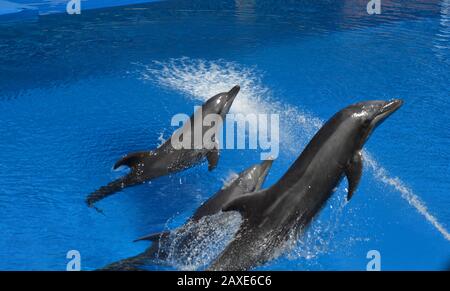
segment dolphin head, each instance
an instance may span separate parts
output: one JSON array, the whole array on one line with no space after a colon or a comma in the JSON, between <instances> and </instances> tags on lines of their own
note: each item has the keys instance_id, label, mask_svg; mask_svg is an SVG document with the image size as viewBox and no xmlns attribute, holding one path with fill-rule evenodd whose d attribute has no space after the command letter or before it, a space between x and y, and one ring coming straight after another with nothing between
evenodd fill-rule
<instances>
[{"instance_id":1,"label":"dolphin head","mask_svg":"<svg viewBox=\"0 0 450 291\"><path fill-rule=\"evenodd\" d=\"M224 118L229 111L234 100L240 89L240 85L235 85L230 91L217 94L206 101L203 107L203 115L212 114L217 114Z\"/></svg>"},{"instance_id":2,"label":"dolphin head","mask_svg":"<svg viewBox=\"0 0 450 291\"><path fill-rule=\"evenodd\" d=\"M358 145L360 149L369 137L373 130L380 124L389 116L402 106L403 101L399 99L395 99L388 101L368 101L357 103L348 107L344 110L346 117L350 117L354 125L358 128L359 134L359 140Z\"/></svg>"},{"instance_id":3,"label":"dolphin head","mask_svg":"<svg viewBox=\"0 0 450 291\"><path fill-rule=\"evenodd\" d=\"M272 165L273 160L266 160L261 163L254 165L239 174L238 181L239 179L239 185L244 191L244 193L248 193L258 191L261 187L265 180Z\"/></svg>"}]
</instances>

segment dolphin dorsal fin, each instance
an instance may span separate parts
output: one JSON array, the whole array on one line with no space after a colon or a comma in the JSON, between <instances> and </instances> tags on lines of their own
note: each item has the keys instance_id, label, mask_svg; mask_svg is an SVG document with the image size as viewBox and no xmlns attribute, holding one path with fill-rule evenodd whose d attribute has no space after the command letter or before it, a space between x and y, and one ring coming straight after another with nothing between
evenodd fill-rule
<instances>
[{"instance_id":1,"label":"dolphin dorsal fin","mask_svg":"<svg viewBox=\"0 0 450 291\"><path fill-rule=\"evenodd\" d=\"M353 195L358 185L362 175L362 166L363 168L362 160L362 156L361 151L357 151L346 167L345 169L345 173L347 177L348 183L348 188L347 201L349 201Z\"/></svg>"},{"instance_id":2,"label":"dolphin dorsal fin","mask_svg":"<svg viewBox=\"0 0 450 291\"><path fill-rule=\"evenodd\" d=\"M265 211L265 207L267 199L269 199L269 194L268 190L262 190L262 191L245 194L232 200L228 203L221 209L224 211L238 211L243 217L245 219L261 217Z\"/></svg>"},{"instance_id":3,"label":"dolphin dorsal fin","mask_svg":"<svg viewBox=\"0 0 450 291\"><path fill-rule=\"evenodd\" d=\"M138 238L133 241L134 242L145 240L149 241L154 242L170 235L170 231L164 231L162 232L154 233Z\"/></svg>"},{"instance_id":4,"label":"dolphin dorsal fin","mask_svg":"<svg viewBox=\"0 0 450 291\"><path fill-rule=\"evenodd\" d=\"M136 168L139 163L142 163L145 158L150 155L151 152L136 152L127 155L122 158L116 162L113 168L116 169L120 167L121 166L127 166L133 169Z\"/></svg>"},{"instance_id":5,"label":"dolphin dorsal fin","mask_svg":"<svg viewBox=\"0 0 450 291\"><path fill-rule=\"evenodd\" d=\"M208 163L208 171L211 171L216 168L219 160L219 151L217 148L213 148L215 149L210 150L206 155Z\"/></svg>"}]
</instances>

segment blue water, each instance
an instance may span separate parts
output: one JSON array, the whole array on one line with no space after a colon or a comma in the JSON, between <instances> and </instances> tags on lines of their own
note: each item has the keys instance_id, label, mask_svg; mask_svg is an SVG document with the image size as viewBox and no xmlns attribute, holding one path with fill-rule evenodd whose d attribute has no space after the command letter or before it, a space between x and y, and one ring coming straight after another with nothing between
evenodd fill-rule
<instances>
[{"instance_id":1,"label":"blue water","mask_svg":"<svg viewBox=\"0 0 450 291\"><path fill-rule=\"evenodd\" d=\"M259 269L294 270L366 270L368 250L379 250L382 270L439 270L448 266L450 259L449 165L450 161L450 90L450 1L383 1L381 15L367 15L365 1L305 1L168 1L86 11L77 16L62 14L41 16L35 21L0 24L0 229L0 270L65 270L68 250L80 251L82 269L91 270L143 251L149 244L130 242L141 235L180 225L208 197L220 189L227 177L259 161L259 150L223 150L216 170L208 173L206 165L125 190L98 203L105 215L87 207L84 202L86 195L124 173L111 171L113 163L125 153L155 147L172 134L170 119L176 113L190 113L208 97L239 84L243 87L232 108L233 112L263 112L280 114L280 153L264 185L269 186L282 176L320 125L338 110L359 100L403 98L405 105L377 129L366 146L364 173L357 192L349 203L345 203L345 179L323 211L293 249Z\"/></svg>"},{"instance_id":2,"label":"blue water","mask_svg":"<svg viewBox=\"0 0 450 291\"><path fill-rule=\"evenodd\" d=\"M38 15L44 15L56 13L66 12L66 7L70 0L0 0L0 22L4 19L1 15L17 14L14 18L15 20L24 19L24 16L31 16L35 17ZM128 5L132 4L153 2L159 0L80 0L80 9L83 11L90 9Z\"/></svg>"}]
</instances>

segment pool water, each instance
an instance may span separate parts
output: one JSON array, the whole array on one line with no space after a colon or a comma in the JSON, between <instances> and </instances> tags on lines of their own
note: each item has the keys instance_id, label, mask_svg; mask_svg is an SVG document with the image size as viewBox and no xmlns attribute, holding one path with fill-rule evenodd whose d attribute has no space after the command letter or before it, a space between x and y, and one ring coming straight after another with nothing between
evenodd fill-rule
<instances>
[{"instance_id":1,"label":"pool water","mask_svg":"<svg viewBox=\"0 0 450 291\"><path fill-rule=\"evenodd\" d=\"M112 170L114 162L126 153L156 147L174 131L169 122L175 113L192 113L192 107L238 83L242 89L232 107L232 112L280 114L280 152L264 186L269 186L281 177L322 123L343 107L361 100L402 98L405 105L377 129L365 147L364 173L357 192L349 203L345 202L347 182L343 180L335 194L308 230L289 251L258 269L273 270L366 270L368 250L379 250L382 270L438 270L448 267L450 260L450 212L449 208L450 120L450 1L382 1L381 15L367 15L365 1L195 1L169 1L84 11L79 15L58 14L42 16L34 21L0 24L0 230L0 270L66 270L68 250L80 251L82 270L92 270L143 251L149 244L145 242L132 243L133 238L181 225L205 199L217 191L230 176L259 161L259 150L222 150L218 168L209 173L206 164L138 186L129 188L100 202L104 215L86 206L84 200L89 193L123 174ZM212 259L207 254L193 264L172 266L177 269L200 269Z\"/></svg>"}]
</instances>

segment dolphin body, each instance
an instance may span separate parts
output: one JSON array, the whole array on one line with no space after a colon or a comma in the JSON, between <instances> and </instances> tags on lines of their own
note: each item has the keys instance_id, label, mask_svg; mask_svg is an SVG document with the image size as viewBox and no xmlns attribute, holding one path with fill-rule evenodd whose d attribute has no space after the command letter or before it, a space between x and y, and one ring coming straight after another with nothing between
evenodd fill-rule
<instances>
[{"instance_id":1,"label":"dolphin body","mask_svg":"<svg viewBox=\"0 0 450 291\"><path fill-rule=\"evenodd\" d=\"M191 141L191 148L175 148L172 143L172 138L169 139L159 147L152 151L137 152L128 154L114 164L114 169L124 166L130 167L131 171L127 175L101 187L87 197L86 202L90 208L95 203L126 187L132 186L155 178L177 172L191 167L203 161L205 157L208 161L208 170L213 170L217 165L219 158L218 144L215 140L210 144L199 147L195 145L194 132L195 121L200 123L202 133L201 138L212 126L203 125L203 119L210 114L218 114L224 120L240 88L237 84L228 92L221 93L212 97L203 104L200 109L202 114L200 115L194 113L190 118L190 123L186 122L183 127L176 131L181 140L188 135ZM202 120L197 120L199 115Z\"/></svg>"},{"instance_id":2,"label":"dolphin body","mask_svg":"<svg viewBox=\"0 0 450 291\"><path fill-rule=\"evenodd\" d=\"M243 221L234 238L225 249L207 269L211 270L246 270L262 264L276 257L285 246L291 237L297 237L309 224L330 197L343 175L347 176L348 182L348 192L347 201L351 198L359 183L362 172L362 147L375 127L402 105L401 99L391 101L371 101L358 103L347 107L335 114L315 135L298 158L281 179L268 189L244 195L232 201L224 207L223 211L238 211L242 215Z\"/></svg>"},{"instance_id":3,"label":"dolphin body","mask_svg":"<svg viewBox=\"0 0 450 291\"><path fill-rule=\"evenodd\" d=\"M224 187L216 193L201 205L187 222L172 233L169 231L148 235L140 238L134 241L144 240L148 240L153 243L148 249L139 255L116 262L106 266L102 270L142 270L141 267L149 263L154 263L163 264L170 254L174 247L173 241L177 240L175 247L181 247L181 253L189 253L191 249L198 247L198 243L203 237L207 237L208 233L199 233L205 230L219 229L224 229L228 226L227 221L217 222L222 225L217 225L216 222L206 220L205 217L219 213L226 204L244 194L260 190L265 180L273 162L272 160L267 160L259 164L253 165L240 173L230 184Z\"/></svg>"}]
</instances>

